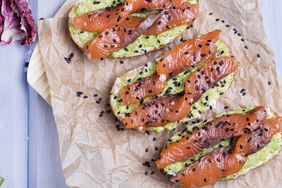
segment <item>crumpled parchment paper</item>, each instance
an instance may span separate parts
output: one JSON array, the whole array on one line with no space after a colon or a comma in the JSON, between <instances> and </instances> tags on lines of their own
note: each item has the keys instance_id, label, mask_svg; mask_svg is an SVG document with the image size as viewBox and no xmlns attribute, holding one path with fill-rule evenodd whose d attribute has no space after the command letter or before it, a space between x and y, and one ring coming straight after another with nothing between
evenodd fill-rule
<instances>
[{"instance_id":1,"label":"crumpled parchment paper","mask_svg":"<svg viewBox=\"0 0 282 188\"><path fill-rule=\"evenodd\" d=\"M110 108L108 104L111 87L116 77L136 67L151 61L177 44L179 40L162 50L138 57L120 60L108 59L101 62L89 61L85 59L82 51L73 43L68 32L67 17L68 12L77 0L68 0L59 11L55 18L39 21L39 46L50 87L51 101L59 135L60 153L64 173L67 185L82 188L105 187L135 188L140 187L177 187L171 184L166 177L157 171L151 162L152 168L144 167L142 163L157 157L165 141L170 133L151 133L150 135L133 130L118 131L116 127L117 123L112 114L108 113ZM193 28L184 34L183 38L208 32L218 28L222 30L222 38L230 47L233 53L240 62L240 69L236 72L234 82L226 94L220 99L214 112L207 114L210 115L224 111L224 106L234 109L246 106L265 105L282 115L281 90L276 72L273 52L266 40L261 13L261 0L200 0L200 16L196 21ZM221 181L210 187L277 187L282 186L282 156L281 152L274 159L261 167L234 181ZM247 95L243 96L240 92L244 87ZM73 55L69 63L64 59L69 57ZM101 118L101 111L105 111ZM148 175L143 174L146 170ZM154 136L157 140L153 141ZM148 152L144 151L148 148Z\"/></svg>"}]
</instances>

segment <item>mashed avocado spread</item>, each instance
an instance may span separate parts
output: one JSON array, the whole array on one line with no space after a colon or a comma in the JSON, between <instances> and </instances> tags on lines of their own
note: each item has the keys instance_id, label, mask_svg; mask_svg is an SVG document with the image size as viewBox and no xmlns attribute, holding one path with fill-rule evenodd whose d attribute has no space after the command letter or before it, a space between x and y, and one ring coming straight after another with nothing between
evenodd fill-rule
<instances>
[{"instance_id":1,"label":"mashed avocado spread","mask_svg":"<svg viewBox=\"0 0 282 188\"><path fill-rule=\"evenodd\" d=\"M274 135L269 143L264 147L255 153L247 157L247 161L244 165L240 171L232 175L222 178L222 180L228 180L235 179L240 176L245 174L252 169L253 169L263 164L269 160L279 152L281 148L282 143L281 138L281 133L277 133L279 134ZM172 164L167 166L164 170L167 174L174 175L175 175L183 168L191 164L195 161L199 160L202 157L206 155L216 149L220 147L228 146L232 144L229 140L224 140L217 144L208 148L206 148L196 155L188 159L184 162L180 162ZM223 115L240 114L247 112L253 109L253 107L249 107L243 109L231 111L226 112L220 115L216 116L217 118L223 116ZM188 133L186 132L182 132L184 133L180 133L173 135L168 143L169 144L175 142L180 139L184 135ZM187 126L187 131L191 131L194 127L202 128L207 124L205 123L201 123L191 126ZM268 112L268 118L273 118L273 113L268 109L267 114Z\"/></svg>"},{"instance_id":2,"label":"mashed avocado spread","mask_svg":"<svg viewBox=\"0 0 282 188\"><path fill-rule=\"evenodd\" d=\"M153 50L158 49L166 45L172 41L180 35L184 31L189 27L186 25L181 25L168 30L164 32L157 35L142 35L133 42L124 48L112 53L110 57L114 58L129 57L140 55ZM99 1L95 0L81 0L74 12L70 12L73 16L77 16L88 12L108 7L112 7L124 2L124 0L103 0ZM83 31L74 27L73 25L69 23L69 30L73 38L78 45L82 47L89 41L95 39L99 34L95 32L91 32ZM160 11L150 11L146 12L135 13L130 15L132 17L137 17L145 19L150 15L158 13ZM191 4L195 4L198 2L195 0L188 0Z\"/></svg>"}]
</instances>

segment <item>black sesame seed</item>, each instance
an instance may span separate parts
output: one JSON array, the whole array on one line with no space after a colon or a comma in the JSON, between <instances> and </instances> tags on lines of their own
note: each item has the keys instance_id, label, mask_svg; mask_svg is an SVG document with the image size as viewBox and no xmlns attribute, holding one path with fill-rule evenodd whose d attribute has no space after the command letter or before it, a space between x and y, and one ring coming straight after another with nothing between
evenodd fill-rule
<instances>
[{"instance_id":1,"label":"black sesame seed","mask_svg":"<svg viewBox=\"0 0 282 188\"><path fill-rule=\"evenodd\" d=\"M74 57L74 53L70 53L68 57L64 57L64 59L67 63L71 63L72 58Z\"/></svg>"},{"instance_id":2,"label":"black sesame seed","mask_svg":"<svg viewBox=\"0 0 282 188\"><path fill-rule=\"evenodd\" d=\"M246 90L247 89L243 88L240 90L240 93L244 93Z\"/></svg>"},{"instance_id":3,"label":"black sesame seed","mask_svg":"<svg viewBox=\"0 0 282 188\"><path fill-rule=\"evenodd\" d=\"M259 133L259 136L263 136L263 133Z\"/></svg>"},{"instance_id":4,"label":"black sesame seed","mask_svg":"<svg viewBox=\"0 0 282 188\"><path fill-rule=\"evenodd\" d=\"M78 97L82 97L80 96L84 93L80 91L78 91L76 92L77 96Z\"/></svg>"},{"instance_id":5,"label":"black sesame seed","mask_svg":"<svg viewBox=\"0 0 282 188\"><path fill-rule=\"evenodd\" d=\"M260 54L257 54L257 57L260 58L261 57Z\"/></svg>"}]
</instances>

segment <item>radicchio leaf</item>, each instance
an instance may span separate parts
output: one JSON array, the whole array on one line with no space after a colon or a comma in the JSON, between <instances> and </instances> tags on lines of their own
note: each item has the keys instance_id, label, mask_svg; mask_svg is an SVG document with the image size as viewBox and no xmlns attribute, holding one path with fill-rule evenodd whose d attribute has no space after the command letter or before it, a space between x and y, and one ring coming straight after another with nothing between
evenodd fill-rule
<instances>
[{"instance_id":1,"label":"radicchio leaf","mask_svg":"<svg viewBox=\"0 0 282 188\"><path fill-rule=\"evenodd\" d=\"M12 7L17 14L21 21L20 20L21 25L20 29L24 32L25 36L25 37L22 42L22 44L27 45L31 44L35 40L36 36L36 32L35 23L34 18L33 20L31 9L28 3L28 0L10 0L12 5Z\"/></svg>"},{"instance_id":2,"label":"radicchio leaf","mask_svg":"<svg viewBox=\"0 0 282 188\"><path fill-rule=\"evenodd\" d=\"M13 41L22 39L24 37L24 33L20 30L20 20L19 18L13 10L12 10L10 1L8 0L2 0L1 9L1 15L2 15L4 19L3 30L1 36L1 44L8 44L12 42Z\"/></svg>"},{"instance_id":3,"label":"radicchio leaf","mask_svg":"<svg viewBox=\"0 0 282 188\"><path fill-rule=\"evenodd\" d=\"M8 44L14 41L18 40L22 40L22 44L27 45L31 44L35 39L36 37L36 32L35 23L32 17L31 9L28 4L28 0L0 0L0 9L1 7L0 16L0 44Z\"/></svg>"},{"instance_id":4,"label":"radicchio leaf","mask_svg":"<svg viewBox=\"0 0 282 188\"><path fill-rule=\"evenodd\" d=\"M2 1L0 1L0 39L4 28L4 18L2 14L1 13Z\"/></svg>"}]
</instances>

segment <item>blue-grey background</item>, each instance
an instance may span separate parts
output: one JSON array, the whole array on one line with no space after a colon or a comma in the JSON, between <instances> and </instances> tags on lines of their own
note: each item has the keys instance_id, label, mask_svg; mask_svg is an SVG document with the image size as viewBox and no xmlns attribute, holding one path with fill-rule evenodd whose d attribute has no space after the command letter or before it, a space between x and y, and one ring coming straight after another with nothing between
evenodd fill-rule
<instances>
[{"instance_id":1,"label":"blue-grey background","mask_svg":"<svg viewBox=\"0 0 282 188\"><path fill-rule=\"evenodd\" d=\"M47 104L41 97L37 95L33 89L29 87L26 81L25 62L26 61L25 52L28 50L16 42L15 44L0 47L0 128L0 175L6 178L3 188L62 188L66 187L61 169L58 148L58 143L57 134L51 108ZM282 75L282 50L281 46L282 42L282 15L282 0L263 0L263 13L268 40L271 44L274 50L279 74ZM52 17L63 3L65 0L30 0L34 16L38 18L43 18Z\"/></svg>"}]
</instances>

